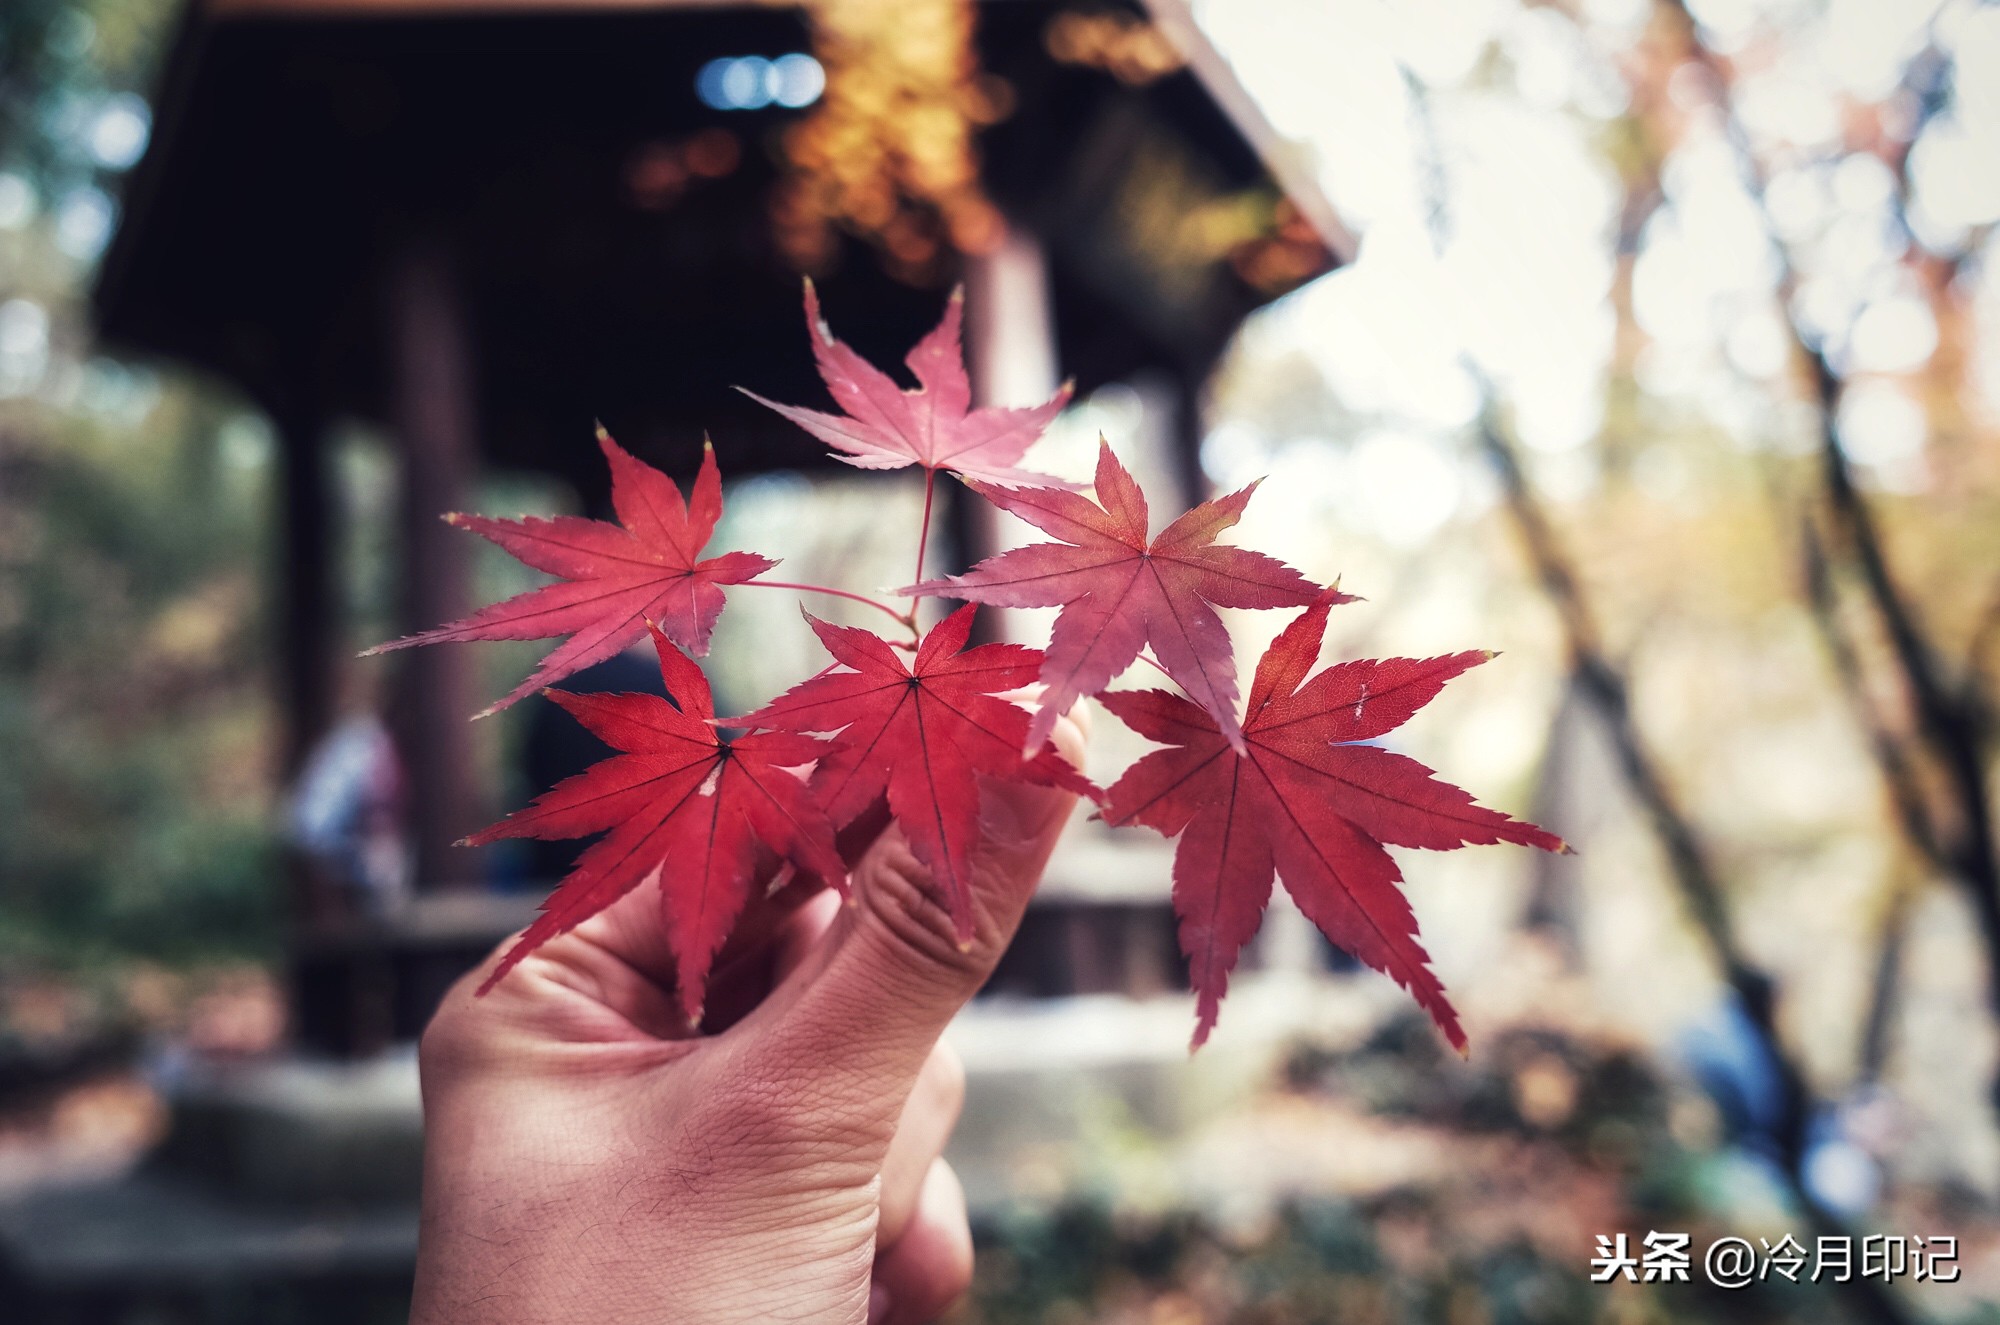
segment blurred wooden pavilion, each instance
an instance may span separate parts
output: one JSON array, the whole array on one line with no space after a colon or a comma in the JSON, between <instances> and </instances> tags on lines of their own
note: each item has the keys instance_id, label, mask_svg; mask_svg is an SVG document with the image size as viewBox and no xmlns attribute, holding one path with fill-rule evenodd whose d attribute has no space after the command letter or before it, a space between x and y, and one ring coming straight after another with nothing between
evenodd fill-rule
<instances>
[{"instance_id":1,"label":"blurred wooden pavilion","mask_svg":"<svg viewBox=\"0 0 2000 1325\"><path fill-rule=\"evenodd\" d=\"M878 361L896 356L935 318L943 288L965 279L976 390L989 401L1037 394L1070 375L1082 391L1147 372L1174 383L1176 464L1190 489L1198 483L1198 389L1247 313L1332 268L1351 247L1333 212L1175 0L821 0L804 6L665 0L196 0L187 13L164 74L151 149L133 176L96 296L102 332L116 346L207 370L267 409L282 440L282 702L292 768L332 720L346 639L339 615L325 439L337 419L383 425L400 450L403 624L426 627L467 609L467 545L439 522L480 464L560 474L594 501L604 480L589 434L593 417L669 472L691 472L704 428L715 432L729 474L824 465L819 446L729 390L739 382L780 400L821 399L800 334L799 275L817 273L842 334ZM419 888L465 882L467 860L446 845L481 819L464 715L480 707L464 648L401 654L394 730L411 785Z\"/></svg>"}]
</instances>

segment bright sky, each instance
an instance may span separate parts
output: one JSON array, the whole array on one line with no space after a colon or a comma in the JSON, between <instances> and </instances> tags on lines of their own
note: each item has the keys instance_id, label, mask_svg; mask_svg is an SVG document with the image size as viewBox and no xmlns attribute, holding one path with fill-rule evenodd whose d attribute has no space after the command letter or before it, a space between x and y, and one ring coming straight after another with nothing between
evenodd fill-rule
<instances>
[{"instance_id":1,"label":"bright sky","mask_svg":"<svg viewBox=\"0 0 2000 1325\"><path fill-rule=\"evenodd\" d=\"M1585 447L1598 430L1615 321L1609 302L1620 187L1598 143L1627 98L1619 65L1651 8L1644 0L1586 0L1581 24L1554 9L1496 0L1206 0L1196 13L1281 131L1311 147L1326 191L1362 242L1357 262L1268 312L1246 331L1245 352L1306 346L1343 403L1375 424L1339 460L1364 471L1376 532L1392 543L1419 543L1455 513L1448 468L1477 401L1466 358L1502 387L1522 441L1542 456L1542 472L1581 497L1593 479ZM1880 487L1922 487L1925 417L1897 375L1921 366L1937 344L1931 313L1897 260L1903 241L1888 170L1874 159L1840 154L1842 104L1894 99L1911 58L1932 38L1955 62L1954 105L1929 125L1912 153L1916 198L1908 223L1919 241L1941 252L1983 243L1979 229L2000 218L2000 8L1890 0L1700 0L1692 6L1716 46L1742 58L1741 115L1760 152L1775 162L1770 202L1802 272L1802 314L1857 380L1842 419L1846 446ZM1634 275L1635 317L1650 342L1638 367L1643 388L1661 401L1705 414L1747 447L1794 443L1797 423L1770 384L1784 370L1785 338L1772 296L1776 268L1764 225L1695 86L1671 90L1698 123L1665 169L1666 204L1645 225ZM1224 483L1270 467L1273 446L1226 420L1207 459ZM2000 295L1976 261L1967 268L1987 347L2000 346ZM1989 347L1979 360L1989 402L2000 399L2000 360Z\"/></svg>"}]
</instances>

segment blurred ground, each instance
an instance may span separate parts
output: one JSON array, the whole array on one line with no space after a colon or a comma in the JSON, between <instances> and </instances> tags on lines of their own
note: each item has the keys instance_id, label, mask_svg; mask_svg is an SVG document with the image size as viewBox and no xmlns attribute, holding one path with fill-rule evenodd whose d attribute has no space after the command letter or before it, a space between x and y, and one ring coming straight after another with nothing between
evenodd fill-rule
<instances>
[{"instance_id":1,"label":"blurred ground","mask_svg":"<svg viewBox=\"0 0 2000 1325\"><path fill-rule=\"evenodd\" d=\"M1543 1024L1490 1030L1470 1062L1457 1059L1417 1015L1395 1017L1348 1046L1294 1045L1273 1077L1236 1105L1169 1136L1107 1105L1087 1124L1083 1162L1056 1167L1048 1152L1019 1154L1023 1185L1037 1194L994 1202L979 1210L976 1288L953 1321L1061 1325L1349 1322L1819 1322L1851 1318L1832 1289L1772 1281L1726 1293L1695 1279L1688 1285L1591 1284L1588 1260L1600 1232L1688 1231L1698 1249L1714 1237L1804 1235L1760 1159L1730 1141L1716 1104L1680 1070L1651 1063L1638 1048ZM0 1185L97 1181L131 1167L158 1138L165 1117L155 1068L100 1067L40 1092L14 1092L0 1124ZM1918 1300L1941 1323L2000 1320L2000 1223L1972 1192L1904 1187L1876 1215L1880 1227L1958 1235L1963 1282L1920 1289ZM402 1308L380 1288L349 1281L301 1299L297 1286L239 1284L225 1293L161 1293L110 1320L160 1322L398 1320ZM207 1015L154 1039L153 1063L168 1061L195 1036L240 1047L270 1010L269 990L234 972L206 994Z\"/></svg>"}]
</instances>

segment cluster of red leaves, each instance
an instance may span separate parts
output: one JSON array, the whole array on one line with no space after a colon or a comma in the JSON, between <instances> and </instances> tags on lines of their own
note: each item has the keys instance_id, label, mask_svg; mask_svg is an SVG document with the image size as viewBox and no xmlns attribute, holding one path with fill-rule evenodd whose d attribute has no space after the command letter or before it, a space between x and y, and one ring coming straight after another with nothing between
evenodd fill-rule
<instances>
[{"instance_id":1,"label":"cluster of red leaves","mask_svg":"<svg viewBox=\"0 0 2000 1325\"><path fill-rule=\"evenodd\" d=\"M1092 499L1017 464L1068 399L1068 387L1035 409L974 408L960 343L961 297L905 360L919 386L908 391L831 335L809 284L805 303L815 358L841 415L764 402L862 468L943 470L1057 540L999 553L963 575L918 582L899 592L968 602L910 642L808 618L834 664L752 713L718 721L707 681L687 654L705 652L728 585L754 585L776 562L744 551L702 556L723 509L719 473L707 449L691 497L601 433L618 521L447 516L560 580L383 649L453 640L569 637L496 709L652 634L668 696L547 694L618 752L470 840L597 835L491 978L489 987L532 950L652 879L660 891L685 1014L697 1024L710 965L757 885L780 867L846 889L836 833L885 807L931 875L961 937L972 934L970 870L979 827L981 777L1030 781L1091 797L1107 822L1178 836L1172 892L1198 1003L1197 1046L1213 1026L1229 974L1265 909L1275 876L1329 939L1407 987L1457 1048L1466 1040L1425 953L1386 844L1437 849L1508 841L1563 851L1554 835L1481 806L1413 760L1373 746L1486 654L1347 662L1315 672L1330 606L1351 600L1266 555L1215 541L1240 519L1256 485L1194 507L1153 537L1145 495L1106 445L1101 444ZM1159 745L1101 792L1048 742L1058 717L1086 695ZM1260 659L1241 718L1234 654L1216 608L1304 608ZM1060 607L1047 649L968 643L977 604ZM1143 656L1183 691L1106 692L1115 677ZM1044 689L1034 715L1002 696L1034 682Z\"/></svg>"}]
</instances>

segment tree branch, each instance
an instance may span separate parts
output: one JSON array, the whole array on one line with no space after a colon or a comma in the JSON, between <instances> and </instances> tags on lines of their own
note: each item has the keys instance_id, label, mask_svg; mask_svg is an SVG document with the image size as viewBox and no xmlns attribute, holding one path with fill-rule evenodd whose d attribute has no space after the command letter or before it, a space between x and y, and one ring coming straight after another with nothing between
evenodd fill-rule
<instances>
[{"instance_id":1,"label":"tree branch","mask_svg":"<svg viewBox=\"0 0 2000 1325\"><path fill-rule=\"evenodd\" d=\"M1987 999L1994 1014L2000 1017L2000 856L1997 852L1981 716L1984 709L1974 672L1959 683L1949 679L1911 601L1894 576L1874 512L1857 485L1839 436L1838 411L1845 383L1824 349L1799 323L1796 306L1797 270L1769 210L1765 173L1736 110L1729 70L1705 42L1684 0L1664 0L1684 25L1687 56L1703 70L1746 189L1763 220L1779 265L1778 290L1793 343L1808 369L1818 423L1821 488L1836 531L1857 569L1866 598L1882 626L1915 715L1918 735L1951 794L1951 823L1930 821L1919 842L1931 842L1939 860L1964 889L1977 917L1988 960ZM1899 187L1907 192L1907 174L1897 160ZM2000 1083L1995 1083L1994 1102L2000 1106Z\"/></svg>"},{"instance_id":2,"label":"tree branch","mask_svg":"<svg viewBox=\"0 0 2000 1325\"><path fill-rule=\"evenodd\" d=\"M1776 1130L1784 1174L1792 1197L1817 1236L1852 1237L1852 1230L1816 1198L1803 1179L1810 1123L1819 1105L1798 1066L1787 1052L1777 1027L1774 982L1742 952L1726 908L1719 875L1696 827L1678 802L1637 727L1631 711L1627 678L1604 650L1593 613L1573 569L1523 471L1516 448L1497 423L1493 388L1468 365L1481 385L1482 403L1477 433L1483 450L1499 472L1506 504L1537 577L1561 618L1574 681L1596 704L1606 724L1621 769L1667 857L1670 874L1713 952L1722 974L1765 1047L1780 1082L1780 1120ZM1886 1285L1858 1277L1834 1286L1870 1325L1912 1325L1922 1319Z\"/></svg>"}]
</instances>

